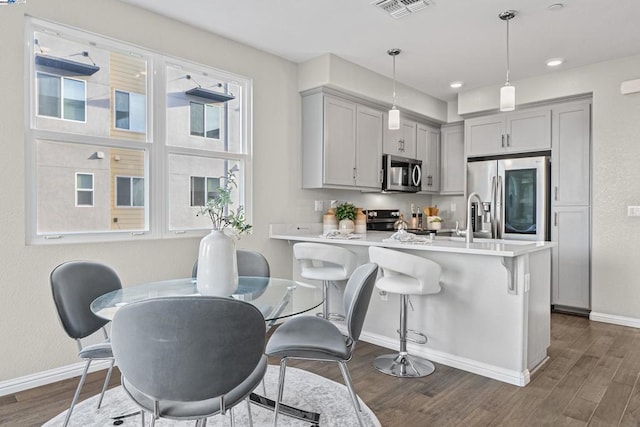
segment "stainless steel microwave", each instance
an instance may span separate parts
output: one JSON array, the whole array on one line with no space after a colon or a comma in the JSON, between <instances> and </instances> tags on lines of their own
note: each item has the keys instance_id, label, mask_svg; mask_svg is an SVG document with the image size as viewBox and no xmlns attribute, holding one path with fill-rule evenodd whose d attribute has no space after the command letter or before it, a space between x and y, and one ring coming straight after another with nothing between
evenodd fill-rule
<instances>
[{"instance_id":1,"label":"stainless steel microwave","mask_svg":"<svg viewBox=\"0 0 640 427\"><path fill-rule=\"evenodd\" d=\"M421 190L421 182L422 174L421 170L422 162L421 160L412 159L390 155L383 155L382 165L383 175L382 191L407 192L417 192Z\"/></svg>"}]
</instances>

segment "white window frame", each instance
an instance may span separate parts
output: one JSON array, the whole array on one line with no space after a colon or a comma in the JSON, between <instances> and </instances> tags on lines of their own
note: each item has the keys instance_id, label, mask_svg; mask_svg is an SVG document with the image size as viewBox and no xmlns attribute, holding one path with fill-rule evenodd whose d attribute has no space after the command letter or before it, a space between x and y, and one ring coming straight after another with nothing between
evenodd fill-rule
<instances>
[{"instance_id":1,"label":"white window frame","mask_svg":"<svg viewBox=\"0 0 640 427\"><path fill-rule=\"evenodd\" d=\"M224 111L219 106L205 103L202 102L190 101L189 110L190 115L189 118L191 119L191 108L193 104L203 105L203 136L192 134L193 130L191 127L191 120L189 122L189 136L196 138L202 138L210 140L220 141L220 134L222 134L222 122L224 119ZM219 137L215 138L206 136L207 132L207 108L215 107L218 111Z\"/></svg>"},{"instance_id":2,"label":"white window frame","mask_svg":"<svg viewBox=\"0 0 640 427\"><path fill-rule=\"evenodd\" d=\"M37 116L48 119L66 121L76 123L87 123L87 82L83 80L59 75L49 72L35 71L36 75L35 80L35 104L36 102L35 112ZM37 74L41 74L58 78L60 81L60 108L61 116L59 117L45 115L39 114L39 99L37 85ZM65 79L83 83L84 92L83 96L84 102L84 116L83 120L66 119L64 116L64 99L65 101L64 92Z\"/></svg>"},{"instance_id":3,"label":"white window frame","mask_svg":"<svg viewBox=\"0 0 640 427\"><path fill-rule=\"evenodd\" d=\"M94 173L86 172L77 172L74 174L75 182L75 207L84 208L95 207L95 178ZM78 176L80 175L87 176L91 176L91 183L92 185L90 189L82 188L78 188ZM79 204L78 198L79 192L91 193L91 199L92 203L90 205L84 204Z\"/></svg>"},{"instance_id":4,"label":"white window frame","mask_svg":"<svg viewBox=\"0 0 640 427\"><path fill-rule=\"evenodd\" d=\"M142 180L146 187L146 183L144 177L137 176L121 175L116 175L114 178L114 190L115 188L114 197L114 207L120 209L141 209L145 208L146 204L141 205L143 206L135 205L133 203L133 183L134 179L138 179ZM130 196L130 201L129 205L118 205L118 186L117 184L119 179L125 178L129 180ZM142 199L146 202L146 196Z\"/></svg>"},{"instance_id":5,"label":"white window frame","mask_svg":"<svg viewBox=\"0 0 640 427\"><path fill-rule=\"evenodd\" d=\"M168 159L170 155L188 155L226 160L243 164L243 204L248 223L252 222L253 155L252 150L252 80L208 66L191 62L84 31L52 23L27 16L25 28L25 46L24 67L30 77L25 80L25 93L28 101L25 105L25 151L28 167L26 177L26 240L29 245L54 244L198 237L203 236L211 230L206 226L194 229L170 229L169 223L168 170ZM111 137L89 136L36 128L37 109L36 72L33 37L35 31L62 34L76 41L86 42L88 46L96 46L121 52L128 52L134 56L142 57L147 61L146 96L146 139L142 141ZM38 140L92 145L106 148L121 148L145 151L145 230L117 230L67 233L61 232L37 233L37 191L36 144ZM173 66L177 65L211 75L218 79L242 86L242 113L239 132L242 136L240 152L202 150L170 146L166 144L166 68L169 64ZM88 82L85 82L85 122L89 116L86 97ZM190 134L190 123L186 122L184 131ZM42 116L48 119L58 119L50 116ZM226 120L224 110L222 120Z\"/></svg>"}]
</instances>

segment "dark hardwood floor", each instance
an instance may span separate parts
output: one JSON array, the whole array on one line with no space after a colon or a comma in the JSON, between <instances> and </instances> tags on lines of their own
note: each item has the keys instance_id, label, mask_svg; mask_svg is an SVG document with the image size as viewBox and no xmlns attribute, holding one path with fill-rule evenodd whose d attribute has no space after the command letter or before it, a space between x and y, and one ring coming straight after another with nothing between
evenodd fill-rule
<instances>
[{"instance_id":1,"label":"dark hardwood floor","mask_svg":"<svg viewBox=\"0 0 640 427\"><path fill-rule=\"evenodd\" d=\"M376 414L383 426L567 426L640 426L640 388L638 382L640 370L640 330L590 321L586 318L554 313L552 317L552 342L549 352L550 359L526 387L517 387L438 364L436 372L430 376L419 379L400 379L378 373L372 366L372 360L378 355L388 353L387 349L360 342L353 360L348 364L358 394ZM0 398L0 426L38 426L67 408L77 384L76 378ZM311 362L292 362L290 366L297 366L342 383L338 367L334 364L322 364ZM84 389L82 400L99 392L104 372L92 373ZM112 386L119 384L119 376L116 372L111 382Z\"/></svg>"}]
</instances>

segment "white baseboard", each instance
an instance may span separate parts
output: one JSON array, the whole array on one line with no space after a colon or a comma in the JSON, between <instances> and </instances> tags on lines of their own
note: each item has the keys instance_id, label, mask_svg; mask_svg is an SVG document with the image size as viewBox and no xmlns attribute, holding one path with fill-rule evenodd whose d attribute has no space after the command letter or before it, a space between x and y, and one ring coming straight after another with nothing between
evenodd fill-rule
<instances>
[{"instance_id":1,"label":"white baseboard","mask_svg":"<svg viewBox=\"0 0 640 427\"><path fill-rule=\"evenodd\" d=\"M65 366L20 377L0 382L0 396L11 394L40 386L49 384L70 378L81 376L87 362L80 362L75 364ZM90 367L89 372L93 372L109 368L110 360L94 360Z\"/></svg>"},{"instance_id":2,"label":"white baseboard","mask_svg":"<svg viewBox=\"0 0 640 427\"><path fill-rule=\"evenodd\" d=\"M598 313L592 311L589 316L589 320L595 321L636 328L640 328L640 319L609 314L603 313Z\"/></svg>"},{"instance_id":3,"label":"white baseboard","mask_svg":"<svg viewBox=\"0 0 640 427\"><path fill-rule=\"evenodd\" d=\"M445 365L490 378L518 386L526 386L530 381L530 371L526 370L522 372L506 369L461 357L446 353L428 349L408 342L407 346L410 353L430 360ZM367 342L397 351L399 344L397 339L394 340L382 335L365 332L363 331L360 338L363 341Z\"/></svg>"}]
</instances>

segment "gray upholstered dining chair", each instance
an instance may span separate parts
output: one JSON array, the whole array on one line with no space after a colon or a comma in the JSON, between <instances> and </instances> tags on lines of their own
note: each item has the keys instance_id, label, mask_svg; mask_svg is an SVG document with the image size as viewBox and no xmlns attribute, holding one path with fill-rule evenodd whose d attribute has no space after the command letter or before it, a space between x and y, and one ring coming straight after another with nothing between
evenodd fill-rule
<instances>
[{"instance_id":1,"label":"gray upholstered dining chair","mask_svg":"<svg viewBox=\"0 0 640 427\"><path fill-rule=\"evenodd\" d=\"M246 398L249 407L248 397L263 378L267 368L267 358L263 353L265 338L264 318L257 308L248 303L230 298L192 296L154 298L132 303L119 309L114 317L112 325L112 343L115 357L122 375L121 379L123 388L129 396L142 410L153 414L151 425L159 418L178 420L198 420L197 425L205 426L207 417L225 413ZM232 411L230 424L234 425Z\"/></svg>"},{"instance_id":2,"label":"gray upholstered dining chair","mask_svg":"<svg viewBox=\"0 0 640 427\"><path fill-rule=\"evenodd\" d=\"M277 425L278 413L283 393L287 359L303 359L334 362L338 363L346 385L349 391L360 425L362 426L361 409L347 367L347 363L353 355L356 343L360 336L374 286L378 267L373 263L369 263L356 268L347 282L343 299L346 316L345 320L348 336L344 337L338 328L330 321L320 317L312 316L302 316L290 319L282 324L273 334L267 344L266 355L281 357L280 368L279 387L274 414L274 426Z\"/></svg>"},{"instance_id":3,"label":"gray upholstered dining chair","mask_svg":"<svg viewBox=\"0 0 640 427\"><path fill-rule=\"evenodd\" d=\"M236 253L237 257L238 271L238 276L265 277L270 277L270 268L267 260L262 254L256 251L241 249L237 249ZM198 263L197 259L192 268L192 276L193 278L197 277Z\"/></svg>"},{"instance_id":4,"label":"gray upholstered dining chair","mask_svg":"<svg viewBox=\"0 0 640 427\"><path fill-rule=\"evenodd\" d=\"M90 303L96 298L111 291L123 288L121 282L115 271L109 267L99 263L87 261L71 261L59 265L50 273L50 281L54 302L62 325L66 333L77 342L80 358L87 361L63 425L67 426L75 405L85 381L91 362L95 360L105 359L111 361L98 403L98 408L100 408L104 394L109 382L114 362L111 346L107 332L104 327L109 321L100 318L93 314L90 308ZM81 340L96 332L102 328L104 336L104 342L83 347Z\"/></svg>"}]
</instances>

